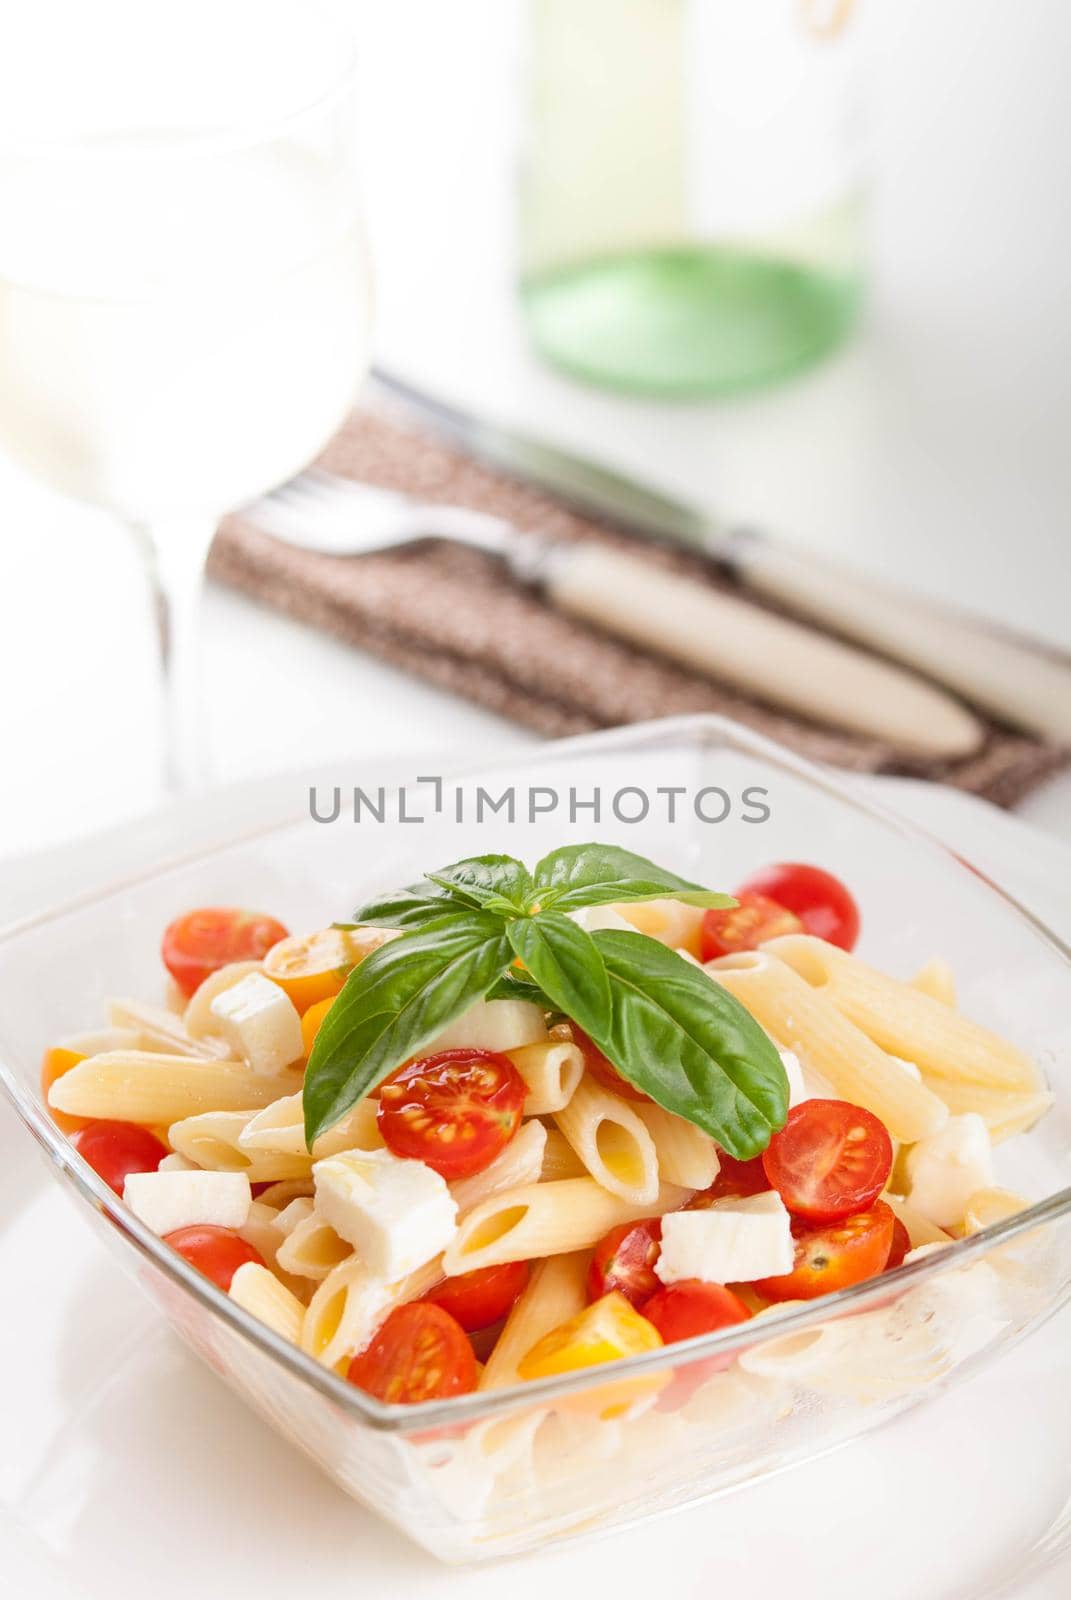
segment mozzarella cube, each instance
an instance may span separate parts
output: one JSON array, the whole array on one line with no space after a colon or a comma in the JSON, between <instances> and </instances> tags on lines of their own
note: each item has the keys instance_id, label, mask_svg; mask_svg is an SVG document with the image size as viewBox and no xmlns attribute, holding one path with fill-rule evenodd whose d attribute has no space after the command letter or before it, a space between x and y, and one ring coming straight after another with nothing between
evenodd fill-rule
<instances>
[{"instance_id":1,"label":"mozzarella cube","mask_svg":"<svg viewBox=\"0 0 1071 1600\"><path fill-rule=\"evenodd\" d=\"M322 1159L313 1165L316 1210L355 1250L372 1273L392 1282L419 1268L446 1247L456 1231L457 1206L444 1178L420 1161L401 1159L386 1149L367 1151L354 1150Z\"/></svg>"},{"instance_id":2,"label":"mozzarella cube","mask_svg":"<svg viewBox=\"0 0 1071 1600\"><path fill-rule=\"evenodd\" d=\"M422 1048L420 1053L429 1055L442 1050L457 1048L480 1049L503 1052L546 1040L547 1031L543 1009L529 1002L505 999L478 1001Z\"/></svg>"},{"instance_id":3,"label":"mozzarella cube","mask_svg":"<svg viewBox=\"0 0 1071 1600\"><path fill-rule=\"evenodd\" d=\"M126 1179L123 1194L124 1201L141 1221L156 1234L163 1236L186 1226L208 1224L237 1230L244 1226L248 1218L251 1201L250 1182L244 1173L170 1170L130 1174Z\"/></svg>"},{"instance_id":4,"label":"mozzarella cube","mask_svg":"<svg viewBox=\"0 0 1071 1600\"><path fill-rule=\"evenodd\" d=\"M637 932L635 925L622 916L619 910L613 905L598 905L579 909L565 914L584 931L591 933L602 930Z\"/></svg>"},{"instance_id":5,"label":"mozzarella cube","mask_svg":"<svg viewBox=\"0 0 1071 1600\"><path fill-rule=\"evenodd\" d=\"M721 1284L751 1282L757 1279L781 1275L792 1270L795 1252L789 1215L779 1195L773 1190L750 1197L722 1201L705 1210L671 1212L662 1218L662 1249L654 1270L664 1284L692 1278Z\"/></svg>"},{"instance_id":6,"label":"mozzarella cube","mask_svg":"<svg viewBox=\"0 0 1071 1600\"><path fill-rule=\"evenodd\" d=\"M798 1057L794 1052L778 1047L778 1053L785 1070L789 1089L789 1109L813 1097L806 1085L802 1067Z\"/></svg>"},{"instance_id":7,"label":"mozzarella cube","mask_svg":"<svg viewBox=\"0 0 1071 1600\"><path fill-rule=\"evenodd\" d=\"M976 1191L993 1186L994 1178L991 1140L985 1121L975 1112L950 1117L941 1129L916 1143L907 1154L906 1161L910 1201L926 1217L940 1227L947 1228L962 1221L969 1200Z\"/></svg>"},{"instance_id":8,"label":"mozzarella cube","mask_svg":"<svg viewBox=\"0 0 1071 1600\"><path fill-rule=\"evenodd\" d=\"M221 1034L242 1059L257 1073L274 1074L304 1055L300 1015L283 989L257 971L252 973L214 997L209 1008Z\"/></svg>"}]
</instances>

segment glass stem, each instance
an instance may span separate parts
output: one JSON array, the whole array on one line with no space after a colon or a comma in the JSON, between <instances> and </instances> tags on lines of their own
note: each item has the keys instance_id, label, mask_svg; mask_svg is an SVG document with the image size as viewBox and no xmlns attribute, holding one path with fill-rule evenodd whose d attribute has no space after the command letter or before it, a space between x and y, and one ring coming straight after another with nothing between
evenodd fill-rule
<instances>
[{"instance_id":1,"label":"glass stem","mask_svg":"<svg viewBox=\"0 0 1071 1600\"><path fill-rule=\"evenodd\" d=\"M167 794L185 793L203 786L208 779L201 691L199 619L205 562L215 529L215 519L193 519L132 525L144 564L157 626L163 711L163 787Z\"/></svg>"}]
</instances>

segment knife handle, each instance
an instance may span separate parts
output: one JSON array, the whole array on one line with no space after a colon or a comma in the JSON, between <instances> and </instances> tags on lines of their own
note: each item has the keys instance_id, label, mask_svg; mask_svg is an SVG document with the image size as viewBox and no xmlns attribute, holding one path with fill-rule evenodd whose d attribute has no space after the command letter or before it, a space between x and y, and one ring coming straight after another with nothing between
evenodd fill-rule
<instances>
[{"instance_id":1,"label":"knife handle","mask_svg":"<svg viewBox=\"0 0 1071 1600\"><path fill-rule=\"evenodd\" d=\"M1071 743L1071 665L959 613L933 607L911 595L884 588L854 574L756 539L745 538L734 552L738 574L750 588L781 601L797 611L912 666L961 693L968 700L1005 721L1058 743Z\"/></svg>"},{"instance_id":2,"label":"knife handle","mask_svg":"<svg viewBox=\"0 0 1071 1600\"><path fill-rule=\"evenodd\" d=\"M557 545L546 559L541 576L552 601L563 610L765 700L822 723L888 741L905 753L935 759L961 758L977 748L984 732L976 719L948 694L904 671L792 621L621 552L593 544Z\"/></svg>"}]
</instances>

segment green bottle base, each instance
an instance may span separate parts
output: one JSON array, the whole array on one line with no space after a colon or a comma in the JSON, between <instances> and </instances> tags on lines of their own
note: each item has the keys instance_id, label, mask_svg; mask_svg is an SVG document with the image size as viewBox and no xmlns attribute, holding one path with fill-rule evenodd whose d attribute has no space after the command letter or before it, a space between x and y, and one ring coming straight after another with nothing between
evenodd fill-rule
<instances>
[{"instance_id":1,"label":"green bottle base","mask_svg":"<svg viewBox=\"0 0 1071 1600\"><path fill-rule=\"evenodd\" d=\"M693 398L728 394L775 381L816 361L840 343L853 325L860 303L860 280L788 261L726 249L693 248L644 252L586 262L527 279L522 285L522 298L531 337L542 356L574 377L601 387L668 398Z\"/></svg>"}]
</instances>

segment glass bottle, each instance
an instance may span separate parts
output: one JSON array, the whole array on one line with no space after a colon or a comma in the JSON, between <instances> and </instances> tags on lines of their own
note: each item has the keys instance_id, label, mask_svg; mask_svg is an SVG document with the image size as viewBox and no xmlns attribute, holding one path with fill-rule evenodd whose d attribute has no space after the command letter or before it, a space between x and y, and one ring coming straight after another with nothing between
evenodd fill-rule
<instances>
[{"instance_id":1,"label":"glass bottle","mask_svg":"<svg viewBox=\"0 0 1071 1600\"><path fill-rule=\"evenodd\" d=\"M671 397L714 395L777 379L816 360L837 345L850 329L859 306L864 192L854 0L529 0L525 155L521 189L521 293L534 345L549 361L582 379L608 387Z\"/></svg>"}]
</instances>

